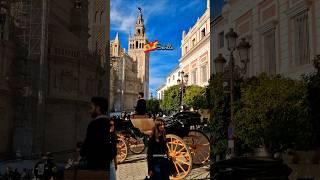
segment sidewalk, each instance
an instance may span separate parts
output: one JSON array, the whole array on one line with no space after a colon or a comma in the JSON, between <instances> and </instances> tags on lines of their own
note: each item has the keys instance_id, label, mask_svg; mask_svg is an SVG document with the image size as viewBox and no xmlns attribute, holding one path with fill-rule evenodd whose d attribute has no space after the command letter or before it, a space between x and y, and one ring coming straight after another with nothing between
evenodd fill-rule
<instances>
[{"instance_id":1,"label":"sidewalk","mask_svg":"<svg viewBox=\"0 0 320 180\"><path fill-rule=\"evenodd\" d=\"M117 180L143 180L147 175L147 167L146 156L145 154L141 154L139 155L129 155L129 156L125 162L121 164L119 164L117 172ZM200 167L194 166L192 170L186 179L191 180L209 179L209 167L208 165Z\"/></svg>"}]
</instances>

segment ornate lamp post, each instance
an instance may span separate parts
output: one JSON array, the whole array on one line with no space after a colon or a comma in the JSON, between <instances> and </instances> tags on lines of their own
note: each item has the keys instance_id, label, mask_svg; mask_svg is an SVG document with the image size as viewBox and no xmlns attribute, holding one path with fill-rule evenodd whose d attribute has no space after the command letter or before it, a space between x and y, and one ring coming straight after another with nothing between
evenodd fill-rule
<instances>
[{"instance_id":1,"label":"ornate lamp post","mask_svg":"<svg viewBox=\"0 0 320 180\"><path fill-rule=\"evenodd\" d=\"M234 84L236 76L237 75L242 75L246 74L247 70L247 64L249 61L249 54L250 44L244 39L246 38L242 38L241 42L236 46L237 42L238 34L231 28L229 32L226 35L227 43L228 47L227 47L230 52L229 69L230 67L230 99L231 113L230 122L228 130L228 148L231 154L231 156L235 156L234 140L233 136L234 132L234 114L233 110L234 94ZM225 73L224 72L224 68L226 61L222 56L220 53L217 58L214 60L217 74L222 73L227 74ZM239 53L240 61L243 65L241 66L236 65L235 66L233 52L237 49Z\"/></svg>"},{"instance_id":2,"label":"ornate lamp post","mask_svg":"<svg viewBox=\"0 0 320 180\"><path fill-rule=\"evenodd\" d=\"M181 80L179 79L177 80L177 84L180 85L180 106L183 111L183 95L185 88L186 85L188 81L188 74L185 74L184 71L180 71L179 73L181 78Z\"/></svg>"}]
</instances>

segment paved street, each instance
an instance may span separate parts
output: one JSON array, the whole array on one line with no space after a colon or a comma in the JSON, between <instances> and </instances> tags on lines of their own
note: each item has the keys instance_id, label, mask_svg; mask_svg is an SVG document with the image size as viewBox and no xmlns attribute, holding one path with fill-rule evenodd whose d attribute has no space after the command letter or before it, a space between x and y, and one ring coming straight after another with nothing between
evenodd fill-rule
<instances>
[{"instance_id":1,"label":"paved street","mask_svg":"<svg viewBox=\"0 0 320 180\"><path fill-rule=\"evenodd\" d=\"M145 153L140 155L129 155L126 161L118 166L117 175L117 179L120 180L142 180L146 177L147 173L147 166L146 157ZM194 166L188 177L185 179L208 179L209 177L209 166L196 167Z\"/></svg>"}]
</instances>

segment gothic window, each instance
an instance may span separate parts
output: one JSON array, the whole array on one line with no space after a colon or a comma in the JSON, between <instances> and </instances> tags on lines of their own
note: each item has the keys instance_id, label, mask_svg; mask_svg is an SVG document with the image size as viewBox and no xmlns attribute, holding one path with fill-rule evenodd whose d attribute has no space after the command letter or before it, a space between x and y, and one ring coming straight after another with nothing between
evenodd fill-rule
<instances>
[{"instance_id":1,"label":"gothic window","mask_svg":"<svg viewBox=\"0 0 320 180\"><path fill-rule=\"evenodd\" d=\"M100 25L102 23L103 15L103 11L101 11L100 16Z\"/></svg>"},{"instance_id":2,"label":"gothic window","mask_svg":"<svg viewBox=\"0 0 320 180\"><path fill-rule=\"evenodd\" d=\"M94 22L96 23L97 21L98 11L96 11L95 14L94 20L95 18Z\"/></svg>"},{"instance_id":3,"label":"gothic window","mask_svg":"<svg viewBox=\"0 0 320 180\"><path fill-rule=\"evenodd\" d=\"M310 56L309 45L309 34L308 11L304 11L293 18L294 40L294 60L295 65L302 65L310 63L309 56Z\"/></svg>"},{"instance_id":4,"label":"gothic window","mask_svg":"<svg viewBox=\"0 0 320 180\"><path fill-rule=\"evenodd\" d=\"M276 74L276 57L275 40L275 31L273 30L270 31L264 34L264 58L265 70L268 74L272 75Z\"/></svg>"}]
</instances>

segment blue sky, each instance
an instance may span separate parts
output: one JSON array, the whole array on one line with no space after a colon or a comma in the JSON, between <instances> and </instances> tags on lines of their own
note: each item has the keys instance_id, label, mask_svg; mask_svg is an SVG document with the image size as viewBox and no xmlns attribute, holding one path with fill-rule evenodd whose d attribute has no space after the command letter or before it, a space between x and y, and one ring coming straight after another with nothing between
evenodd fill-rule
<instances>
[{"instance_id":1,"label":"blue sky","mask_svg":"<svg viewBox=\"0 0 320 180\"><path fill-rule=\"evenodd\" d=\"M152 92L154 97L156 94L156 89L161 85L165 83L166 76L174 69L177 67L179 59L181 56L181 52L180 48L183 30L187 31L194 25L197 20L205 11L207 6L206 4L207 0L111 0L111 8L110 17L111 23L110 38L113 39L118 31L122 48L128 49L128 39L129 33L133 34L138 11L137 7L141 7L145 23L146 34L149 41L159 40L160 43L165 44L169 43L173 45L174 49L173 51L154 51L150 53L150 92Z\"/></svg>"}]
</instances>

